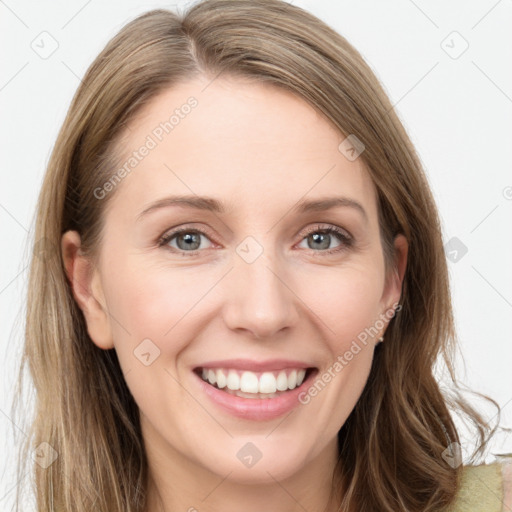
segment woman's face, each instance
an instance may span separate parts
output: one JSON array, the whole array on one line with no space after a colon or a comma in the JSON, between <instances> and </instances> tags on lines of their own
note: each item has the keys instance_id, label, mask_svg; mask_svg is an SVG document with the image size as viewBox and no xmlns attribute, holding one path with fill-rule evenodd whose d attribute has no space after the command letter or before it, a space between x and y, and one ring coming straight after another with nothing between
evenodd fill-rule
<instances>
[{"instance_id":1,"label":"woman's face","mask_svg":"<svg viewBox=\"0 0 512 512\"><path fill-rule=\"evenodd\" d=\"M198 79L177 85L153 99L131 123L123 141L124 159L110 181L96 193L99 207L109 193L99 264L87 275L84 261L75 259L75 295L85 315L90 336L100 348L115 348L128 386L139 407L144 440L152 468L172 474L189 468L195 475L208 474L241 482L264 482L284 479L297 473L332 468L336 459L336 435L360 397L368 376L377 339L383 334L399 299L407 249L402 236L396 240L398 271L386 277L378 223L376 191L360 157L340 144L345 138L302 99L272 86L221 77L208 84ZM75 240L69 232L63 239L63 249L67 255Z\"/></svg>"}]
</instances>

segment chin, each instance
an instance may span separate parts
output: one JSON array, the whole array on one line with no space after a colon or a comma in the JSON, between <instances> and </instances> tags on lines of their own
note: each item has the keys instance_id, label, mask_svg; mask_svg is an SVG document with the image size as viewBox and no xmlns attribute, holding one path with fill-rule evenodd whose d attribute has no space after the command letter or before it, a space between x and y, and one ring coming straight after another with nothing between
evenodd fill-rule
<instances>
[{"instance_id":1,"label":"chin","mask_svg":"<svg viewBox=\"0 0 512 512\"><path fill-rule=\"evenodd\" d=\"M272 440L273 434L268 437L268 432L259 436L235 436L227 442L221 442L217 439L214 450L198 454L198 461L209 471L217 474L223 478L227 477L230 481L242 484L274 484L276 480L280 481L289 478L306 466L312 449L305 444L307 440L301 439L290 432L283 431L282 435L277 435Z\"/></svg>"}]
</instances>

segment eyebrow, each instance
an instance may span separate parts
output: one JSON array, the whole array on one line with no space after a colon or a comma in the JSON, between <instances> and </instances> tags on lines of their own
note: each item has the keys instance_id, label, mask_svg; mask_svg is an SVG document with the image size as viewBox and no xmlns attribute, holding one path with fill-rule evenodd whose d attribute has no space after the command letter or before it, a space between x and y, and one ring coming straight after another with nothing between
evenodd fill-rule
<instances>
[{"instance_id":1,"label":"eyebrow","mask_svg":"<svg viewBox=\"0 0 512 512\"><path fill-rule=\"evenodd\" d=\"M153 211L172 206L178 206L222 214L226 212L225 206L218 200L214 198L194 195L184 195L180 196L168 196L153 203L139 214L136 219L139 221L148 214ZM324 197L313 200L304 200L297 203L291 210L292 211L299 214L304 213L325 211L339 207L347 207L352 208L360 213L366 222L368 221L368 216L363 206L358 202L350 198L337 196L335 197Z\"/></svg>"}]
</instances>

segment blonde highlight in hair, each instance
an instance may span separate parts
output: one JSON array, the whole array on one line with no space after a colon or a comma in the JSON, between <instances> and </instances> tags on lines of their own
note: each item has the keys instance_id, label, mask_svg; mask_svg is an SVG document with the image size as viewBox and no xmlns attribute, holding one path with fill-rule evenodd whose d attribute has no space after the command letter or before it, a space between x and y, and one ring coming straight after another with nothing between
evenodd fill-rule
<instances>
[{"instance_id":1,"label":"blonde highlight in hair","mask_svg":"<svg viewBox=\"0 0 512 512\"><path fill-rule=\"evenodd\" d=\"M206 0L190 7L183 15L160 9L147 12L125 25L92 63L74 97L52 153L37 206L35 240L50 249L46 258L33 257L30 268L24 353L17 387L21 390L23 366L27 363L36 393L36 408L29 435L20 458L20 476L32 449L46 442L58 452L58 457L48 468L32 465L38 512L144 512L147 504L148 473L137 406L125 382L115 350L101 350L91 340L65 272L60 246L61 235L70 229L80 232L83 250L94 259L100 245L105 211L115 191L99 202L93 191L107 181L120 163L122 133L141 108L166 89L199 75L214 79L221 74L270 84L298 95L320 112L342 135L354 134L365 146L363 158L377 191L381 238L388 271L394 272L393 238L402 233L410 244L400 310L387 327L385 343L377 347L367 386L339 434L339 464L333 477L333 500L343 501L344 511L416 512L440 511L453 501L458 488L461 468L452 468L442 459L442 452L459 438L449 410L465 413L476 427L480 445L472 457L482 454L490 431L480 414L459 395L452 364L456 339L441 226L432 194L417 154L380 83L359 53L340 35L310 13L280 0ZM455 391L451 397L442 393L432 371L439 357L446 363Z\"/></svg>"}]
</instances>

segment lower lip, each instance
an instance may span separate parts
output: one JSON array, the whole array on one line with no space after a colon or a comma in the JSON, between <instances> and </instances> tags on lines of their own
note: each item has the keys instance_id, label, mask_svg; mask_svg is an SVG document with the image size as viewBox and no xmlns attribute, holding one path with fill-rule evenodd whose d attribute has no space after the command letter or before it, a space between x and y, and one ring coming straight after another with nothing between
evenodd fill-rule
<instances>
[{"instance_id":1,"label":"lower lip","mask_svg":"<svg viewBox=\"0 0 512 512\"><path fill-rule=\"evenodd\" d=\"M267 398L263 399L257 398L245 398L232 395L213 386L204 381L201 377L194 372L204 393L218 406L223 410L236 417L256 421L263 421L277 418L291 411L300 404L299 395L309 387L309 382L316 372L314 369L299 387L288 391L274 398Z\"/></svg>"}]
</instances>

